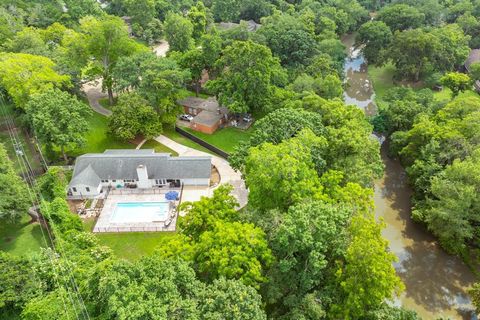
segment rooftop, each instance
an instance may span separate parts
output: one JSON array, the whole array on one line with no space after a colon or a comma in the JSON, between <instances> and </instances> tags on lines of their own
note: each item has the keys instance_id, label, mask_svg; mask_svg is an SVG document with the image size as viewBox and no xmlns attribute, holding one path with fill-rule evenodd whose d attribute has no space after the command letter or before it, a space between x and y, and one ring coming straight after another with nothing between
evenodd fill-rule
<instances>
[{"instance_id":1,"label":"rooftop","mask_svg":"<svg viewBox=\"0 0 480 320\"><path fill-rule=\"evenodd\" d=\"M83 184L97 187L101 180L124 179L138 179L136 168L142 165L146 167L149 179L201 179L210 178L211 172L211 157L207 156L201 157L172 157L167 153L155 153L153 149L135 150L107 150L103 153L97 153L85 154L77 158L75 165L72 179L69 185Z\"/></svg>"}]
</instances>

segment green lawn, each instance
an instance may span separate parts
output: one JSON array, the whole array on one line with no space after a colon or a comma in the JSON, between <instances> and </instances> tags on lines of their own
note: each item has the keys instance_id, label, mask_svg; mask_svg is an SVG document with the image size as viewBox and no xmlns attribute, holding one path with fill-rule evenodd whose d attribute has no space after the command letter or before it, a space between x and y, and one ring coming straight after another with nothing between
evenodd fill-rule
<instances>
[{"instance_id":1,"label":"green lawn","mask_svg":"<svg viewBox=\"0 0 480 320\"><path fill-rule=\"evenodd\" d=\"M181 135L177 132L171 127L164 127L164 130L162 134L178 143L197 150L212 154L214 154L214 153L200 145L185 137Z\"/></svg>"},{"instance_id":2,"label":"green lawn","mask_svg":"<svg viewBox=\"0 0 480 320\"><path fill-rule=\"evenodd\" d=\"M381 100L387 90L395 86L393 82L393 77L395 70L395 66L391 64L387 64L381 67L368 66L368 75L373 84L375 91L376 97Z\"/></svg>"},{"instance_id":3,"label":"green lawn","mask_svg":"<svg viewBox=\"0 0 480 320\"><path fill-rule=\"evenodd\" d=\"M190 133L209 143L226 152L233 152L235 147L242 141L245 141L249 139L253 129L245 130L241 130L236 128L228 127L228 128L219 129L215 133L211 134L206 134L201 132L195 131L189 128L182 128Z\"/></svg>"},{"instance_id":4,"label":"green lawn","mask_svg":"<svg viewBox=\"0 0 480 320\"><path fill-rule=\"evenodd\" d=\"M117 257L129 260L135 260L145 255L152 254L156 247L166 238L175 235L175 232L146 232L142 233L138 232L131 232L127 233L118 233L96 234L101 244L110 247L114 252ZM94 224L94 219L90 219L83 222L86 231L92 231Z\"/></svg>"},{"instance_id":5,"label":"green lawn","mask_svg":"<svg viewBox=\"0 0 480 320\"><path fill-rule=\"evenodd\" d=\"M42 231L40 225L36 223L29 224L30 219L29 215L25 215L18 224L0 224L0 250L5 251L18 256L25 255L29 255L38 252L41 247L45 247L45 242L42 235ZM45 231L45 238L47 235Z\"/></svg>"},{"instance_id":6,"label":"green lawn","mask_svg":"<svg viewBox=\"0 0 480 320\"><path fill-rule=\"evenodd\" d=\"M110 105L109 98L107 97L103 98L100 98L99 101L100 105L109 110L112 110L112 107L116 105L117 100L118 99L114 98L114 102L113 105Z\"/></svg>"},{"instance_id":7,"label":"green lawn","mask_svg":"<svg viewBox=\"0 0 480 320\"><path fill-rule=\"evenodd\" d=\"M148 140L142 145L141 149L153 149L158 153L169 153L173 156L178 156L178 153L164 145L155 140Z\"/></svg>"},{"instance_id":8,"label":"green lawn","mask_svg":"<svg viewBox=\"0 0 480 320\"><path fill-rule=\"evenodd\" d=\"M103 152L107 149L132 149L136 147L134 144L127 142L121 141L115 138L108 134L108 129L107 125L108 121L108 118L95 112L94 111L88 119L89 126L90 130L86 135L86 141L85 145L81 148L76 149L68 152L70 156L77 156L86 153L96 153Z\"/></svg>"}]
</instances>

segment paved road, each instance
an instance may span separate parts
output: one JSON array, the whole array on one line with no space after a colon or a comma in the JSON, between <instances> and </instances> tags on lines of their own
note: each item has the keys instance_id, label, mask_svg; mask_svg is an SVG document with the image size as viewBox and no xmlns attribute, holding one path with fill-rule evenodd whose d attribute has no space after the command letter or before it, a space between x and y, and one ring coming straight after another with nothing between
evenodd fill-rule
<instances>
[{"instance_id":1,"label":"paved road","mask_svg":"<svg viewBox=\"0 0 480 320\"><path fill-rule=\"evenodd\" d=\"M89 104L95 112L99 113L105 116L110 116L112 113L112 111L105 108L99 103L100 99L108 97L108 95L101 90L102 86L101 80L96 80L84 84L82 87L82 91L86 94Z\"/></svg>"},{"instance_id":2,"label":"paved road","mask_svg":"<svg viewBox=\"0 0 480 320\"><path fill-rule=\"evenodd\" d=\"M239 203L241 208L247 204L248 198L248 191L242 178L240 173L235 171L225 159L185 146L176 142L165 136L162 135L154 139L175 151L180 155L185 156L212 156L212 163L217 169L220 175L220 184L230 184L234 187L232 193Z\"/></svg>"}]
</instances>

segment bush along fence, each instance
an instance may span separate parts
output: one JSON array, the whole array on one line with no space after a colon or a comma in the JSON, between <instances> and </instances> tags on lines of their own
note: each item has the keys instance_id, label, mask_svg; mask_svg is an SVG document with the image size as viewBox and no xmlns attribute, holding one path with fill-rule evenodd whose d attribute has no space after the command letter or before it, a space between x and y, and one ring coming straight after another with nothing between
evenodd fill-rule
<instances>
[{"instance_id":1,"label":"bush along fence","mask_svg":"<svg viewBox=\"0 0 480 320\"><path fill-rule=\"evenodd\" d=\"M216 154L221 157L225 159L228 159L229 155L228 153L218 148L190 133L176 126L174 130L183 136L197 143Z\"/></svg>"}]
</instances>

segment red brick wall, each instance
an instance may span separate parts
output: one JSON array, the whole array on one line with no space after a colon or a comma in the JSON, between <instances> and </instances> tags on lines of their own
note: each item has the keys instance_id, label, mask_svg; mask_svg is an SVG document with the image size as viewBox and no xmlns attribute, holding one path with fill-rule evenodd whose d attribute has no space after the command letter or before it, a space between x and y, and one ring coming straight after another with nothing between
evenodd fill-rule
<instances>
[{"instance_id":1,"label":"red brick wall","mask_svg":"<svg viewBox=\"0 0 480 320\"><path fill-rule=\"evenodd\" d=\"M208 134L213 134L218 128L220 124L218 121L214 126L209 126L192 122L190 127L194 130Z\"/></svg>"}]
</instances>

